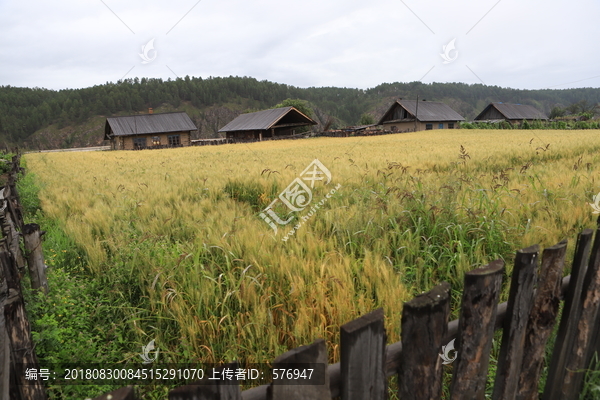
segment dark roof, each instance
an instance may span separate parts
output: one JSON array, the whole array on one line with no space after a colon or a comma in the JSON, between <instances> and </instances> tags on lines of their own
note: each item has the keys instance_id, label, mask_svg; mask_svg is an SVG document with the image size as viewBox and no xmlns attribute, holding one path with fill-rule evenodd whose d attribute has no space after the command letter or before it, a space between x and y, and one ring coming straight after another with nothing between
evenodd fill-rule
<instances>
[{"instance_id":1,"label":"dark roof","mask_svg":"<svg viewBox=\"0 0 600 400\"><path fill-rule=\"evenodd\" d=\"M117 136L125 136L147 134L186 131L192 131L198 129L185 112L177 112L173 113L148 114L107 118L105 128L105 139L109 139L112 130L112 135Z\"/></svg>"},{"instance_id":2,"label":"dark roof","mask_svg":"<svg viewBox=\"0 0 600 400\"><path fill-rule=\"evenodd\" d=\"M241 114L218 131L221 132L266 130L277 127L277 123L285 117L289 116L286 120L290 119L292 125L316 125L316 122L292 106L280 108L266 110L252 113ZM279 125L289 125L284 123Z\"/></svg>"},{"instance_id":3,"label":"dark roof","mask_svg":"<svg viewBox=\"0 0 600 400\"><path fill-rule=\"evenodd\" d=\"M465 119L459 114L446 104L441 102L423 101L419 101L418 110L417 109L417 100L398 100L393 103L386 113L383 115L378 124L380 125L387 122L397 121L390 119L396 107L401 107L407 110L413 119L416 113L417 115L417 120L422 122L437 121L464 121Z\"/></svg>"},{"instance_id":4,"label":"dark roof","mask_svg":"<svg viewBox=\"0 0 600 400\"><path fill-rule=\"evenodd\" d=\"M503 103L499 102L490 104L474 119L476 120L483 119L483 115L492 107L498 110L506 119L513 120L537 120L535 119L544 120L549 118L544 113L529 105Z\"/></svg>"}]
</instances>

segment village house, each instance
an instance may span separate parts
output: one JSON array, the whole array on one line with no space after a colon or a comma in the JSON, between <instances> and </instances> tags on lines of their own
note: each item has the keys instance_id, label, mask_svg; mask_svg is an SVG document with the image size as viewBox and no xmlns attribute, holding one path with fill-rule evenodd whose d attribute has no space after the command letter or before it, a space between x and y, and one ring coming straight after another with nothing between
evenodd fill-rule
<instances>
[{"instance_id":1,"label":"village house","mask_svg":"<svg viewBox=\"0 0 600 400\"><path fill-rule=\"evenodd\" d=\"M378 125L382 125L384 129L394 132L411 132L424 130L443 129L457 129L459 123L465 119L446 104L441 102L406 100L399 99L393 103L385 114L379 120Z\"/></svg>"},{"instance_id":2,"label":"village house","mask_svg":"<svg viewBox=\"0 0 600 400\"><path fill-rule=\"evenodd\" d=\"M525 120L530 121L538 120L547 121L548 117L544 113L529 105L519 104L513 104L498 102L496 103L491 103L473 120L476 121L497 122L506 121L515 124L520 123Z\"/></svg>"},{"instance_id":3,"label":"village house","mask_svg":"<svg viewBox=\"0 0 600 400\"><path fill-rule=\"evenodd\" d=\"M241 114L218 131L224 133L227 139L244 140L260 140L277 137L289 136L300 133L300 128L312 125L316 125L317 123L294 107L284 107L282 108L272 109L251 113Z\"/></svg>"},{"instance_id":4,"label":"village house","mask_svg":"<svg viewBox=\"0 0 600 400\"><path fill-rule=\"evenodd\" d=\"M197 130L197 128L185 112L181 112L153 114L152 109L148 109L150 114L115 117L111 117L107 118L105 126L105 134L104 139L110 141L111 149L116 150L133 150L155 148L175 147L190 146L191 132Z\"/></svg>"}]
</instances>

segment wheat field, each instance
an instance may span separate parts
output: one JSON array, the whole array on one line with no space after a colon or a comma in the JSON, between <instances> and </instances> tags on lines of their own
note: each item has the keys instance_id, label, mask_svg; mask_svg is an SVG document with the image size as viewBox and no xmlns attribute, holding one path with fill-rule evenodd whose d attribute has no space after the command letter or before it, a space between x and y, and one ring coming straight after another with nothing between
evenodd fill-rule
<instances>
[{"instance_id":1,"label":"wheat field","mask_svg":"<svg viewBox=\"0 0 600 400\"><path fill-rule=\"evenodd\" d=\"M86 256L86 272L110 283L116 293L135 305L125 320L137 334L132 351L154 338L173 360L266 362L283 352L322 337L327 340L331 361L339 361L339 326L379 307L384 307L389 343L399 340L399 322L403 302L445 280L459 293L464 272L498 258L505 259L509 274L514 251L538 242L545 247L568 237L572 251L577 232L595 225L591 197L599 191L600 137L594 131L438 130L376 137L328 138L140 151L77 152L26 154L26 163L41 187L40 196L44 215L58 221ZM338 189L288 240L282 240L293 223L275 233L258 214L316 158L332 172L329 185L315 184L312 201L319 201L337 184Z\"/></svg>"}]
</instances>

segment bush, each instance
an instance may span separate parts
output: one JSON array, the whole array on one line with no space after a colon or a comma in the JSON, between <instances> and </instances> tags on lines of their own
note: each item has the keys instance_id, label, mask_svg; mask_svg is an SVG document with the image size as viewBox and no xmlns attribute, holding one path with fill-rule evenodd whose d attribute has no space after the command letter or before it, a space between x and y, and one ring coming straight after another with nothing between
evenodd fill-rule
<instances>
[{"instance_id":1,"label":"bush","mask_svg":"<svg viewBox=\"0 0 600 400\"><path fill-rule=\"evenodd\" d=\"M38 188L36 185L36 179L35 174L29 173L20 177L17 183L17 188L20 198L21 204L23 208L24 215L32 217L36 215L37 212L41 210L41 205L38 196Z\"/></svg>"}]
</instances>

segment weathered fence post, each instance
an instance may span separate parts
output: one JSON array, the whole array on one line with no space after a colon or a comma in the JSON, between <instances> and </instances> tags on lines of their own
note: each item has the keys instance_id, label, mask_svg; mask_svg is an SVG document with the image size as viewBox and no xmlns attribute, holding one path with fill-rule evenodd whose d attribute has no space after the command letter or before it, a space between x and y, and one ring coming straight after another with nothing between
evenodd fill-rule
<instances>
[{"instance_id":1,"label":"weathered fence post","mask_svg":"<svg viewBox=\"0 0 600 400\"><path fill-rule=\"evenodd\" d=\"M27 261L31 282L32 289L36 290L41 289L44 293L48 293L48 284L45 270L46 266L44 261L42 245L42 236L45 232L41 232L38 224L33 223L24 225L23 230L23 235L25 247L27 255Z\"/></svg>"},{"instance_id":2,"label":"weathered fence post","mask_svg":"<svg viewBox=\"0 0 600 400\"><path fill-rule=\"evenodd\" d=\"M327 372L327 368L325 368L325 379L323 385L297 385L271 384L267 390L267 400L302 400L306 399L317 400L331 400L331 395L329 385L329 378ZM273 363L273 369L280 369L289 368L290 365L302 363L321 364L327 365L327 352L324 339L319 339L309 345L303 346L291 350L277 357Z\"/></svg>"},{"instance_id":3,"label":"weathered fence post","mask_svg":"<svg viewBox=\"0 0 600 400\"><path fill-rule=\"evenodd\" d=\"M581 292L588 262L592 240L593 230L587 229L579 234L572 267L570 284L566 293L562 315L548 372L546 385L543 398L546 400L563 398L561 394L566 372L566 367L568 355L573 345L575 339L581 308Z\"/></svg>"},{"instance_id":4,"label":"weathered fence post","mask_svg":"<svg viewBox=\"0 0 600 400\"><path fill-rule=\"evenodd\" d=\"M0 300L0 399L9 399L10 379L10 343L5 323L4 310L4 300ZM10 293L4 275L4 270L0 266L0 299L6 299Z\"/></svg>"},{"instance_id":5,"label":"weathered fence post","mask_svg":"<svg viewBox=\"0 0 600 400\"><path fill-rule=\"evenodd\" d=\"M341 354L340 366L342 379L341 384L341 400L382 400L386 398L387 392L387 381L384 370L385 362L386 336L384 326L384 318L383 309L381 308L341 326L340 331L341 336L340 340Z\"/></svg>"},{"instance_id":6,"label":"weathered fence post","mask_svg":"<svg viewBox=\"0 0 600 400\"><path fill-rule=\"evenodd\" d=\"M538 279L537 289L527 325L523 353L523 359L516 398L520 400L531 399L538 399L538 385L545 352L545 346L554 326L560 303L562 288L562 278L567 242L563 241L553 246L543 250L542 261Z\"/></svg>"},{"instance_id":7,"label":"weathered fence post","mask_svg":"<svg viewBox=\"0 0 600 400\"><path fill-rule=\"evenodd\" d=\"M11 210L12 206L10 197L11 193L10 188L7 186L0 190L0 221L2 232L7 239L8 248L11 252L16 261L19 272L23 272L25 265L25 260L20 247L20 236L17 230L18 224L13 219Z\"/></svg>"},{"instance_id":8,"label":"weathered fence post","mask_svg":"<svg viewBox=\"0 0 600 400\"><path fill-rule=\"evenodd\" d=\"M533 302L533 288L536 278L539 253L539 246L535 245L518 251L515 259L506 314L504 322L502 340L498 361L493 395L492 399L513 399L516 395L519 375L522 362L524 341L527 324Z\"/></svg>"},{"instance_id":9,"label":"weathered fence post","mask_svg":"<svg viewBox=\"0 0 600 400\"><path fill-rule=\"evenodd\" d=\"M227 369L234 371L231 382L224 379L210 379L212 375L208 375L199 381L194 383L176 388L170 391L168 396L169 400L242 400L241 392L236 372L239 367L238 361L235 361L216 368L217 375L221 375L224 370Z\"/></svg>"},{"instance_id":10,"label":"weathered fence post","mask_svg":"<svg viewBox=\"0 0 600 400\"><path fill-rule=\"evenodd\" d=\"M450 399L456 399L483 400L485 395L485 386L495 324L498 303L504 268L503 260L495 260L485 267L479 268L466 273L459 322L459 327L457 349L457 358L454 364L454 371L450 391Z\"/></svg>"},{"instance_id":11,"label":"weathered fence post","mask_svg":"<svg viewBox=\"0 0 600 400\"><path fill-rule=\"evenodd\" d=\"M42 382L37 380L31 381L26 380L26 368L39 369L38 361L34 350L29 322L26 315L18 273L10 253L6 248L5 238L1 238L0 243L0 263L7 286L7 298L2 302L6 329L10 343L11 361L11 380L10 399L45 400L46 394Z\"/></svg>"},{"instance_id":12,"label":"weathered fence post","mask_svg":"<svg viewBox=\"0 0 600 400\"><path fill-rule=\"evenodd\" d=\"M564 380L560 394L555 398L568 399L575 398L580 392L585 372L581 372L588 367L595 349L591 348L596 326L600 304L600 229L597 229L589 264L583 282L580 304L579 320L574 320L573 323L577 325L577 329L574 335L572 347L567 350L564 375Z\"/></svg>"},{"instance_id":13,"label":"weathered fence post","mask_svg":"<svg viewBox=\"0 0 600 400\"><path fill-rule=\"evenodd\" d=\"M406 400L410 399L419 400L441 399L442 393L442 382L443 364L438 352L445 343L443 341L447 333L448 321L450 310L450 285L444 282L428 292L418 296L403 305L401 327L403 353L400 361L399 376L399 398Z\"/></svg>"}]
</instances>

